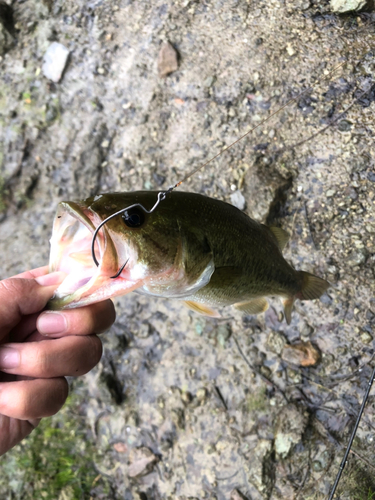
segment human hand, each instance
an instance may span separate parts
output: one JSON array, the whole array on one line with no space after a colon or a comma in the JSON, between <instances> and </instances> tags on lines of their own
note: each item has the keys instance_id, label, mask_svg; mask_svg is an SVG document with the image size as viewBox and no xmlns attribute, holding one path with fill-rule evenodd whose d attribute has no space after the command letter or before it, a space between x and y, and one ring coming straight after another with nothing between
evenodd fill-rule
<instances>
[{"instance_id":1,"label":"human hand","mask_svg":"<svg viewBox=\"0 0 375 500\"><path fill-rule=\"evenodd\" d=\"M102 352L102 344L96 334L107 330L116 318L113 303L109 300L76 309L61 311L42 311L54 291L64 278L64 274L59 272L48 274L47 266L26 272L0 282L0 456L28 435L38 424L41 418L55 414L63 406L68 394L68 385L65 376L77 376L87 373L99 362Z\"/></svg>"}]
</instances>

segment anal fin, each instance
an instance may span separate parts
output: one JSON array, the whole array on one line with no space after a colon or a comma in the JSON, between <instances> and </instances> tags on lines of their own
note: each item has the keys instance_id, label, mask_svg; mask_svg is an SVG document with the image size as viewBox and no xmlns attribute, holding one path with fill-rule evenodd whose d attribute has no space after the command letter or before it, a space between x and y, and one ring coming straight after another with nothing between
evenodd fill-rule
<instances>
[{"instance_id":1,"label":"anal fin","mask_svg":"<svg viewBox=\"0 0 375 500\"><path fill-rule=\"evenodd\" d=\"M197 302L191 301L184 301L184 303L187 307L196 312L200 314L212 317L218 318L222 316L216 311L203 304Z\"/></svg>"},{"instance_id":2,"label":"anal fin","mask_svg":"<svg viewBox=\"0 0 375 500\"><path fill-rule=\"evenodd\" d=\"M258 298L252 299L248 301L235 304L234 307L239 310L248 314L257 314L265 312L268 309L269 305L268 300L263 297Z\"/></svg>"}]
</instances>

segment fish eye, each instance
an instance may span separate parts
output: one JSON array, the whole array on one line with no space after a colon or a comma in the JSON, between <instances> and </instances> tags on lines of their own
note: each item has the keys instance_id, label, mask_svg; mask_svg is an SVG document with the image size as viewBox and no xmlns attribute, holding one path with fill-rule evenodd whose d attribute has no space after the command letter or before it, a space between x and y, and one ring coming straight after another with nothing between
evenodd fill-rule
<instances>
[{"instance_id":1,"label":"fish eye","mask_svg":"<svg viewBox=\"0 0 375 500\"><path fill-rule=\"evenodd\" d=\"M145 218L144 211L139 208L135 207L131 209L126 211L125 211L122 217L125 223L128 227L134 228L141 227L144 222Z\"/></svg>"}]
</instances>

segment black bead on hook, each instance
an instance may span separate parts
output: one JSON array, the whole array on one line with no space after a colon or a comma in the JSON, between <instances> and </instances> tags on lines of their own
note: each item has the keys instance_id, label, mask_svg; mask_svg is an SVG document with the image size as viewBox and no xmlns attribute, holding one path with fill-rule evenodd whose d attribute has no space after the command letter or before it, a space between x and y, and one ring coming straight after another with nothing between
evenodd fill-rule
<instances>
[{"instance_id":1,"label":"black bead on hook","mask_svg":"<svg viewBox=\"0 0 375 500\"><path fill-rule=\"evenodd\" d=\"M95 242L98 234L101 228L110 220L115 217L128 211L133 208L138 207L142 209L145 213L149 214L153 212L157 207L161 201L165 200L167 194L171 192L176 186L171 186L167 191L159 192L158 195L157 200L153 207L148 211L142 204L136 203L118 211L108 217L98 225L93 235L91 245L91 249L92 257L94 262L97 267L99 266L99 262L96 257L95 252ZM115 275L111 277L113 279L119 277L126 265L128 261L128 259L121 267Z\"/></svg>"}]
</instances>

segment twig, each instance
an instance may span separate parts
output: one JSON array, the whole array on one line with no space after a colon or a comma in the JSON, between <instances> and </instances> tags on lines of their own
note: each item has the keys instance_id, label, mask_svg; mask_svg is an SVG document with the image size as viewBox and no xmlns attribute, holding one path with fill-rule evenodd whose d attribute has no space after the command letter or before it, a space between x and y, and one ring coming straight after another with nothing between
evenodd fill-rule
<instances>
[{"instance_id":1,"label":"twig","mask_svg":"<svg viewBox=\"0 0 375 500\"><path fill-rule=\"evenodd\" d=\"M325 386L327 389L333 387L342 383L343 382L351 379L357 375L374 359L375 355L375 352L370 358L369 360L361 364L354 372L349 375L338 375L338 376L334 378L330 375L330 379L335 381L329 383Z\"/></svg>"},{"instance_id":2,"label":"twig","mask_svg":"<svg viewBox=\"0 0 375 500\"><path fill-rule=\"evenodd\" d=\"M350 450L351 453L364 462L375 472L375 468L368 460L357 453L353 450Z\"/></svg>"},{"instance_id":3,"label":"twig","mask_svg":"<svg viewBox=\"0 0 375 500\"><path fill-rule=\"evenodd\" d=\"M226 402L221 392L219 387L215 385L214 384L214 388L216 392L218 397L220 400L226 411L228 411L228 407Z\"/></svg>"},{"instance_id":4,"label":"twig","mask_svg":"<svg viewBox=\"0 0 375 500\"><path fill-rule=\"evenodd\" d=\"M307 225L309 230L310 236L312 240L315 250L317 250L321 247L320 246L315 240L311 225L311 224L307 208L307 204L305 200L304 204L305 218L306 216Z\"/></svg>"}]
</instances>

